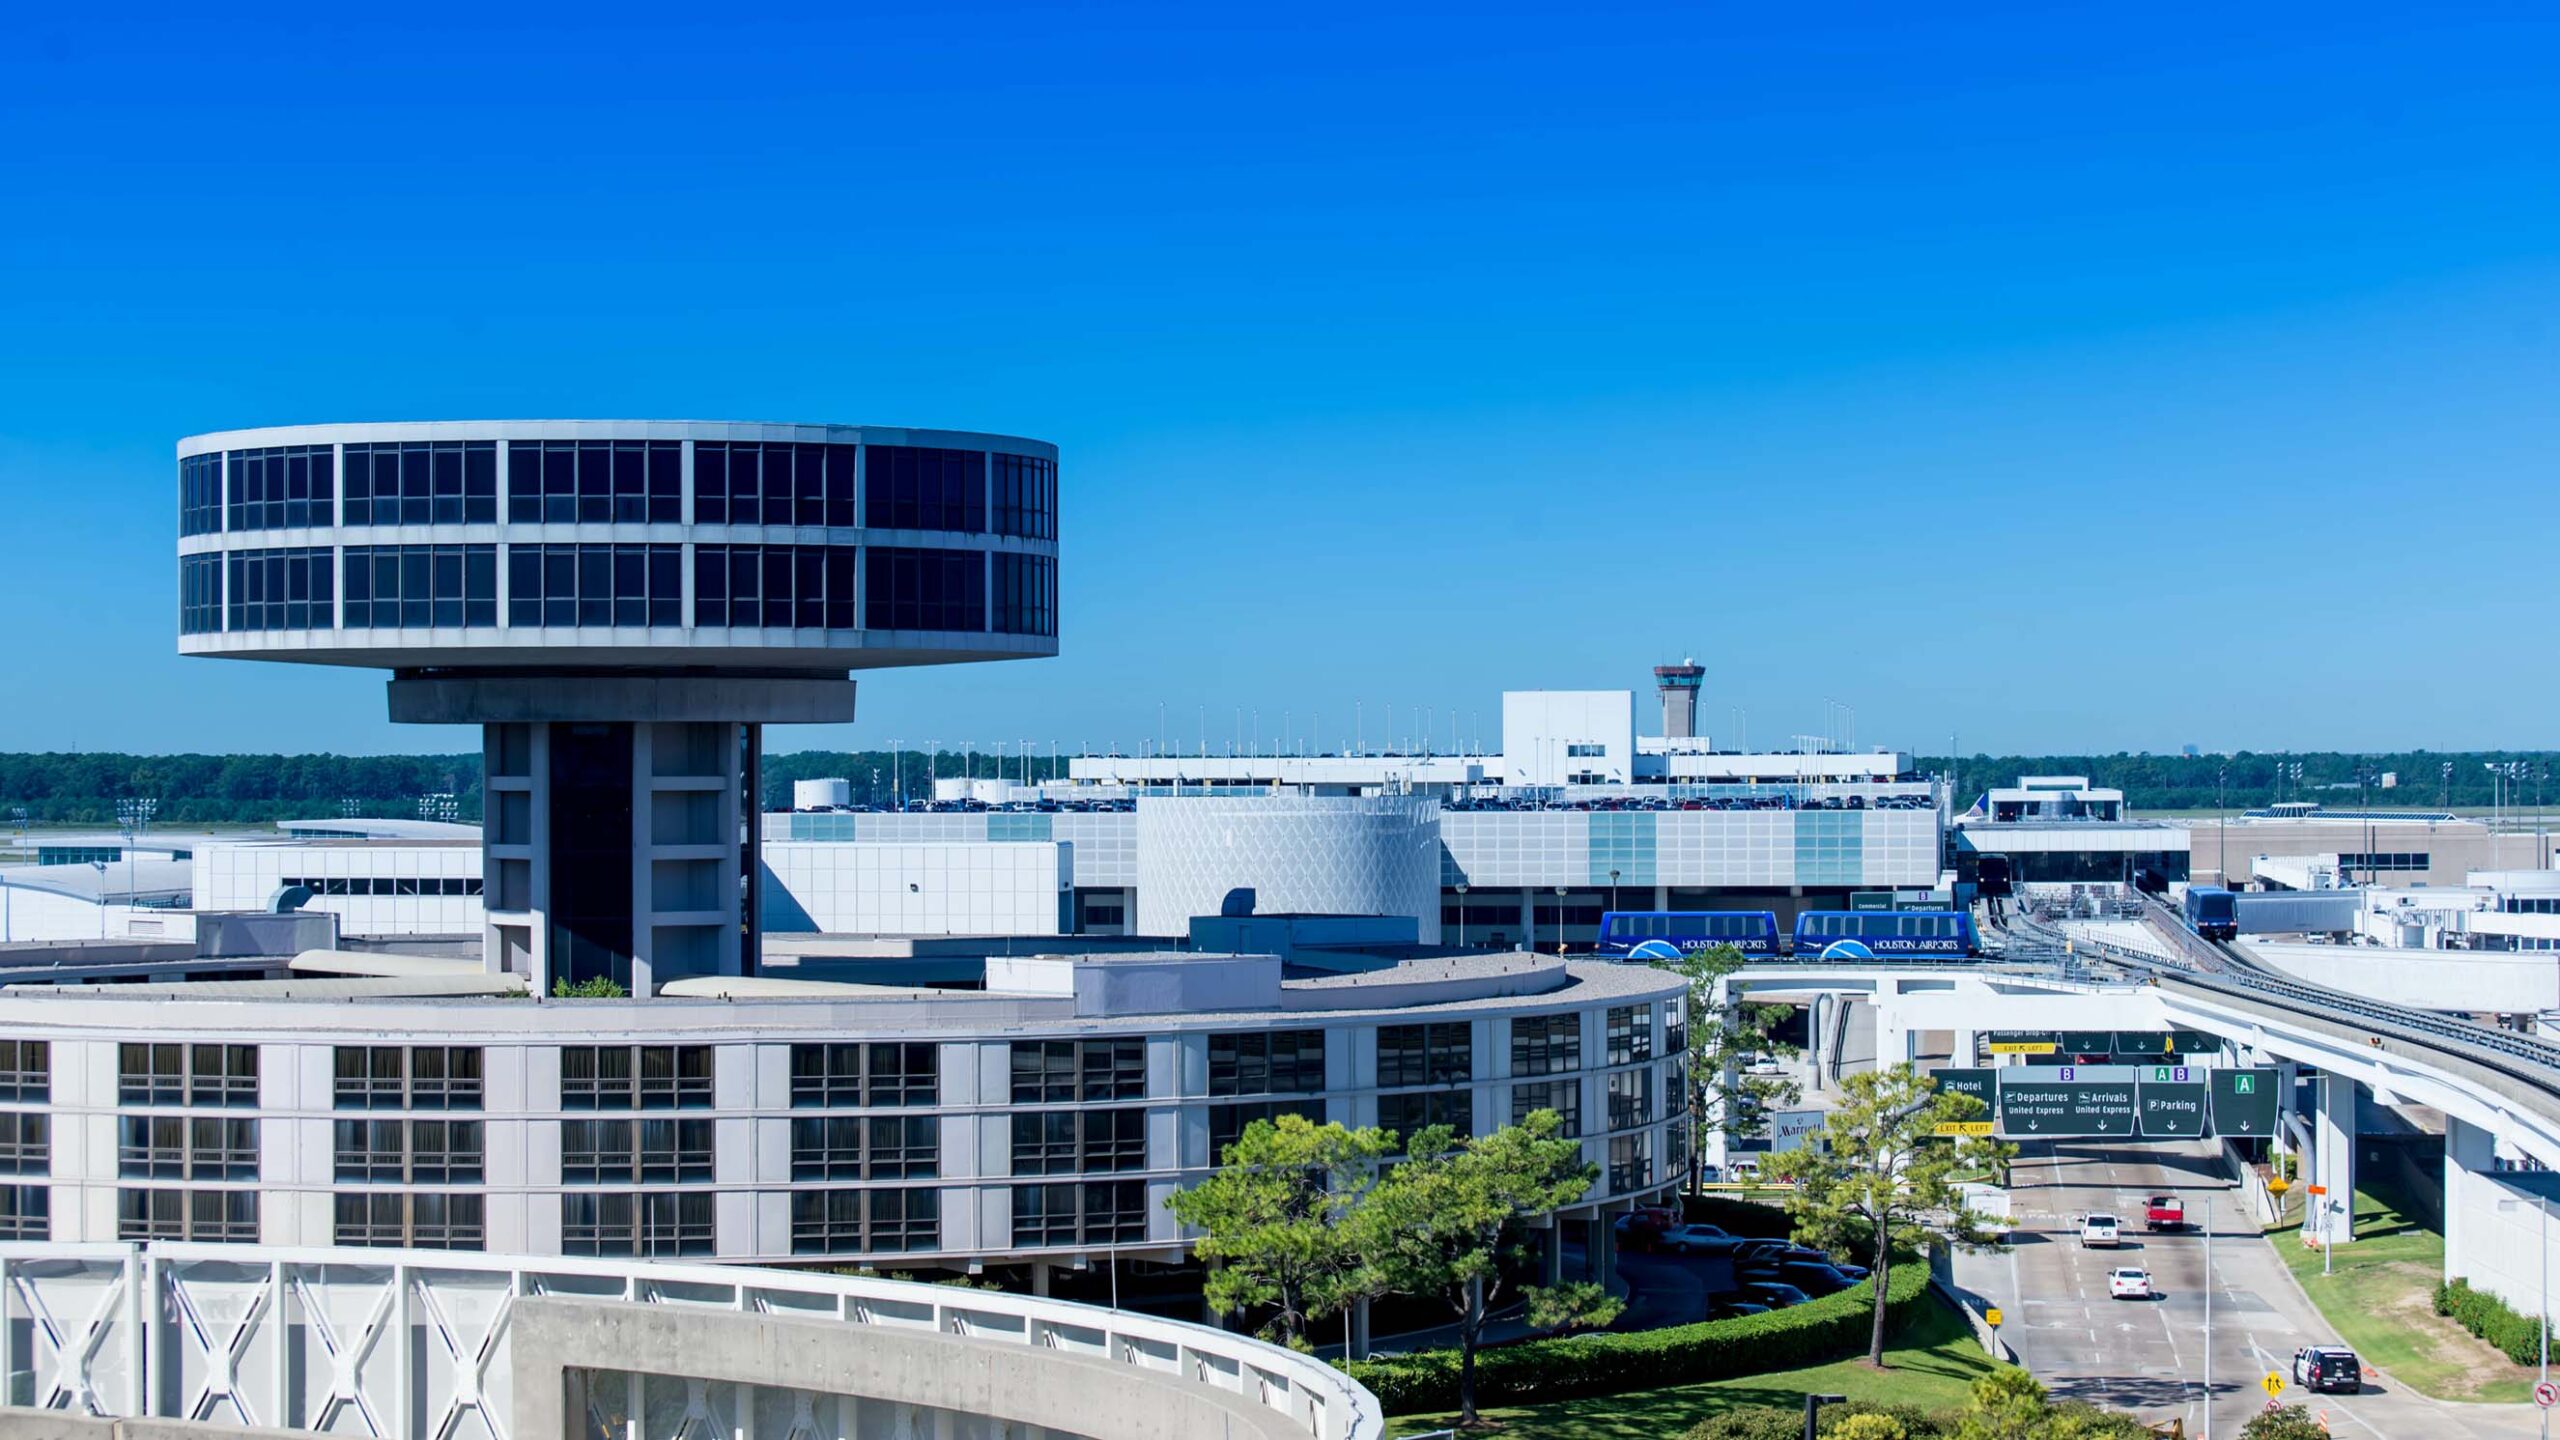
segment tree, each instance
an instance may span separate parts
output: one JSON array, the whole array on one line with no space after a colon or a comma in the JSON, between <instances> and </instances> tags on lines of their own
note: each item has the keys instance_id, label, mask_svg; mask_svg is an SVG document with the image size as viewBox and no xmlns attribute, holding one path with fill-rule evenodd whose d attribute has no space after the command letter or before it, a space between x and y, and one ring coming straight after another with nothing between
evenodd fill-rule
<instances>
[{"instance_id":1,"label":"tree","mask_svg":"<svg viewBox=\"0 0 2560 1440\"><path fill-rule=\"evenodd\" d=\"M1865 1242L1872 1247L1873 1310L1868 1364L1881 1368L1886 1337L1887 1287L1895 1252L1916 1253L1934 1235L1968 1245L1988 1243L1979 1218L1966 1210L1954 1183L1956 1174L2004 1165L2015 1155L2014 1147L1983 1137L1941 1137L1940 1128L1978 1119L1987 1109L1978 1097L1937 1090L1935 1080L1906 1063L1850 1076L1841 1083L1842 1103L1800 1149L1772 1157L1763 1170L1797 1184L1785 1201L1799 1238L1841 1251Z\"/></svg>"},{"instance_id":2,"label":"tree","mask_svg":"<svg viewBox=\"0 0 2560 1440\"><path fill-rule=\"evenodd\" d=\"M1378 1293L1441 1296L1459 1316L1461 1425L1474 1426L1477 1354L1492 1304L1505 1285L1502 1262L1525 1263L1516 1243L1521 1222L1577 1202L1597 1179L1597 1168L1583 1160L1580 1141L1559 1137L1560 1117L1552 1110L1540 1110L1492 1134L1457 1143L1448 1126L1427 1126L1409 1138L1405 1160L1393 1166L1352 1214L1353 1243L1364 1258L1366 1288ZM1602 1325L1615 1318L1622 1306L1594 1284L1526 1290L1534 1323Z\"/></svg>"},{"instance_id":3,"label":"tree","mask_svg":"<svg viewBox=\"0 0 2560 1440\"><path fill-rule=\"evenodd\" d=\"M1353 1297L1361 1258L1352 1246L1348 1219L1367 1189L1378 1161L1393 1151L1392 1136L1376 1129L1350 1130L1337 1123L1318 1125L1303 1116L1285 1113L1272 1120L1255 1120L1224 1153L1219 1170L1167 1202L1181 1223L1204 1232L1195 1249L1214 1265L1203 1290L1210 1307L1220 1317L1265 1307L1274 1312L1260 1330L1263 1338L1304 1350L1308 1322L1338 1310Z\"/></svg>"},{"instance_id":4,"label":"tree","mask_svg":"<svg viewBox=\"0 0 2560 1440\"><path fill-rule=\"evenodd\" d=\"M1732 1139L1766 1132L1769 1110L1795 1103L1801 1090L1791 1077L1742 1074L1737 1063L1746 1052L1788 1056L1796 1051L1772 1038L1774 1029L1790 1012L1791 1006L1736 1001L1728 1006L1720 994L1721 983L1747 963L1747 957L1734 945L1721 944L1683 954L1679 960L1654 961L1655 967L1678 974L1688 981L1689 1053L1687 1076L1691 1115L1690 1188L1695 1190L1708 1137L1720 1130Z\"/></svg>"}]
</instances>

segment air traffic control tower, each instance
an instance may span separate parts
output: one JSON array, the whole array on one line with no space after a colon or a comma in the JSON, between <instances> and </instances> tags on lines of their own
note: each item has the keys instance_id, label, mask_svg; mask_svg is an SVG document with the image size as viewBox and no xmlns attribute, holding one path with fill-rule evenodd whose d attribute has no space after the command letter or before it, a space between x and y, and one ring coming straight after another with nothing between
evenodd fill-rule
<instances>
[{"instance_id":1,"label":"air traffic control tower","mask_svg":"<svg viewBox=\"0 0 2560 1440\"><path fill-rule=\"evenodd\" d=\"M728 422L509 421L316 425L210 433L179 442L181 653L388 669L392 720L483 727L485 960L548 991L555 981L610 977L644 996L675 977L751 973L756 957L758 758L764 724L851 722L857 669L1054 656L1058 639L1056 447L1038 441L963 432Z\"/></svg>"}]
</instances>

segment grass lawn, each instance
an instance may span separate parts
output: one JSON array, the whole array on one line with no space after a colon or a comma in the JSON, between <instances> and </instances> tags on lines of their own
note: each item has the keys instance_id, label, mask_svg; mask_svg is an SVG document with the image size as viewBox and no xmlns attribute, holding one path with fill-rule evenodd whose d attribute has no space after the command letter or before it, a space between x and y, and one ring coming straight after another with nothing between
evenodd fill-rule
<instances>
[{"instance_id":1,"label":"grass lawn","mask_svg":"<svg viewBox=\"0 0 2560 1440\"><path fill-rule=\"evenodd\" d=\"M1700 1420L1729 1408L1753 1404L1800 1408L1804 1393L1819 1392L1933 1408L1953 1408L1965 1402L1972 1379L1994 1368L1963 1319L1943 1304L1934 1304L1892 1340L1887 1352L1888 1372L1868 1370L1861 1359L1817 1367L1547 1404L1485 1410L1482 1414L1522 1440L1673 1440ZM1402 1437L1455 1425L1455 1414L1398 1417L1390 1422L1390 1437Z\"/></svg>"},{"instance_id":2,"label":"grass lawn","mask_svg":"<svg viewBox=\"0 0 2560 1440\"><path fill-rule=\"evenodd\" d=\"M2444 1237L2402 1217L2383 1201L2361 1190L2356 1197L2355 1242L2335 1252L2332 1274L2323 1276L2321 1253L2301 1245L2299 1224L2268 1231L2267 1237L2342 1342L2404 1384L2434 1398L2473 1402L2521 1402L2529 1399L2534 1375L2432 1310L2432 1290L2443 1278Z\"/></svg>"}]
</instances>

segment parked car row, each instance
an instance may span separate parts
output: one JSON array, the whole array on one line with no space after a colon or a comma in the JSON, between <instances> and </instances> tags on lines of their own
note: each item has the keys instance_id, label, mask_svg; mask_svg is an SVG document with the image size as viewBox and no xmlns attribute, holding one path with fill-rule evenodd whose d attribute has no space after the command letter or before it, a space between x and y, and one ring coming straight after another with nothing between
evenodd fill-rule
<instances>
[{"instance_id":1,"label":"parked car row","mask_svg":"<svg viewBox=\"0 0 2560 1440\"><path fill-rule=\"evenodd\" d=\"M1718 1316L1781 1308L1849 1288L1869 1276L1867 1267L1833 1260L1827 1251L1777 1238L1735 1236L1712 1223L1669 1223L1669 1211L1649 1208L1620 1217L1615 1227L1620 1247L1686 1256L1724 1258L1731 1263L1737 1286L1716 1302L1710 1313Z\"/></svg>"}]
</instances>

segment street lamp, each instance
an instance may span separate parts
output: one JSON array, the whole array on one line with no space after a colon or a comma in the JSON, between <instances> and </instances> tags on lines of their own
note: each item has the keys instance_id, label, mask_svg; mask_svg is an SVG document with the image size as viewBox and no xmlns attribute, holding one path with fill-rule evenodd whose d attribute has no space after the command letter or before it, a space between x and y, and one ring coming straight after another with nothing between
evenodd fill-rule
<instances>
[{"instance_id":1,"label":"street lamp","mask_svg":"<svg viewBox=\"0 0 2560 1440\"><path fill-rule=\"evenodd\" d=\"M1609 872L1610 882L1610 903L1609 907L1613 912L1619 908L1618 885L1621 871L1613 867Z\"/></svg>"},{"instance_id":2,"label":"street lamp","mask_svg":"<svg viewBox=\"0 0 2560 1440\"><path fill-rule=\"evenodd\" d=\"M1560 885L1553 888L1558 901L1557 931L1558 937L1558 953L1561 957L1565 952L1565 938L1564 934L1565 918L1564 903L1568 888Z\"/></svg>"},{"instance_id":3,"label":"street lamp","mask_svg":"<svg viewBox=\"0 0 2560 1440\"><path fill-rule=\"evenodd\" d=\"M1458 942L1462 950L1466 947L1465 933L1466 921L1466 897L1469 888L1466 883L1460 882L1454 888L1458 898Z\"/></svg>"}]
</instances>

